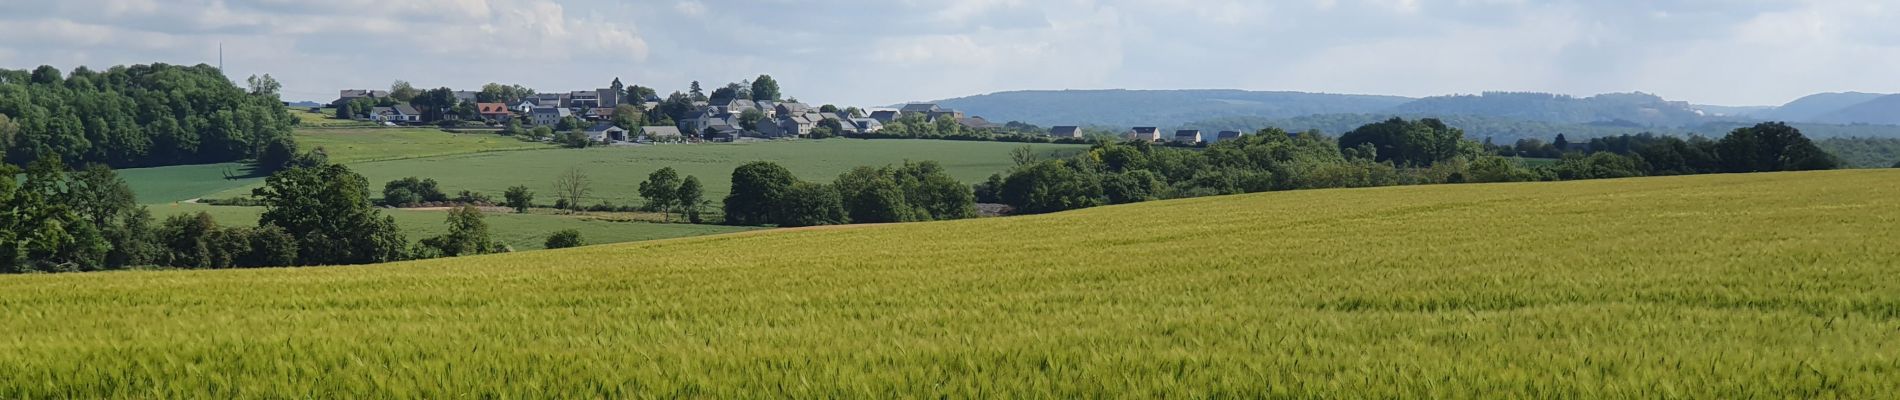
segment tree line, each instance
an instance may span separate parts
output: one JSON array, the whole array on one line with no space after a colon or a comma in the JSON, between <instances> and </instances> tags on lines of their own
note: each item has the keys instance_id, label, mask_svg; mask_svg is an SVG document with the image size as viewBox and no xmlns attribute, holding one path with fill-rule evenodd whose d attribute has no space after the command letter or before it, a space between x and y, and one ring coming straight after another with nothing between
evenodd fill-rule
<instances>
[{"instance_id":1,"label":"tree line","mask_svg":"<svg viewBox=\"0 0 1900 400\"><path fill-rule=\"evenodd\" d=\"M250 90L239 88L213 66L149 65L116 66L102 72L79 66L68 75L49 65L30 70L0 70L0 153L8 164L21 165L56 157L76 165L101 164L118 168L235 161L256 158L267 153L295 154L295 144L289 137L295 121L278 98L279 84L268 76L249 78Z\"/></svg>"},{"instance_id":2,"label":"tree line","mask_svg":"<svg viewBox=\"0 0 1900 400\"><path fill-rule=\"evenodd\" d=\"M1234 140L1222 141L1199 150L1169 148L1142 142L1100 144L1075 157L1026 163L975 186L979 202L1009 204L1017 213L1041 213L1162 199L1300 189L1365 187L1421 184L1546 181L1708 173L1733 173L1833 169L1841 165L1832 155L1820 150L1796 129L1780 123L1766 123L1736 130L1718 141L1653 137L1602 140L1603 152L1567 152L1553 164L1534 166L1496 154L1496 149L1463 139L1463 132L1434 119L1406 120L1397 118L1360 127L1335 139L1314 131L1294 135L1272 127Z\"/></svg>"}]
</instances>

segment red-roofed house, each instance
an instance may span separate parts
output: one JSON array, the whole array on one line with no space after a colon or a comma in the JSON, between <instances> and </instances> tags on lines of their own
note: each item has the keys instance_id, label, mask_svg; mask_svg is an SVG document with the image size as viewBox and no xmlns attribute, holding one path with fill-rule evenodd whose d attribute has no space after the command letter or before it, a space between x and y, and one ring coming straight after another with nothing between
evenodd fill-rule
<instances>
[{"instance_id":1,"label":"red-roofed house","mask_svg":"<svg viewBox=\"0 0 1900 400\"><path fill-rule=\"evenodd\" d=\"M478 111L483 120L492 123L499 123L504 122L515 115L513 112L505 103L477 103Z\"/></svg>"}]
</instances>

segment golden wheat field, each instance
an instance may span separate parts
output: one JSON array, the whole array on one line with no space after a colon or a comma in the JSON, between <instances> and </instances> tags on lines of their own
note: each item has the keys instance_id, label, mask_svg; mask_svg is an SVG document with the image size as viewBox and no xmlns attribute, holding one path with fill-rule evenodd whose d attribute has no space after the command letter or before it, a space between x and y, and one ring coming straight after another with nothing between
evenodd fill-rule
<instances>
[{"instance_id":1,"label":"golden wheat field","mask_svg":"<svg viewBox=\"0 0 1900 400\"><path fill-rule=\"evenodd\" d=\"M1287 192L1148 203L1031 217L763 232L361 267L0 276L0 398L383 398L925 398L1888 398L1900 392L1900 169L1521 184L1457 185Z\"/></svg>"}]
</instances>

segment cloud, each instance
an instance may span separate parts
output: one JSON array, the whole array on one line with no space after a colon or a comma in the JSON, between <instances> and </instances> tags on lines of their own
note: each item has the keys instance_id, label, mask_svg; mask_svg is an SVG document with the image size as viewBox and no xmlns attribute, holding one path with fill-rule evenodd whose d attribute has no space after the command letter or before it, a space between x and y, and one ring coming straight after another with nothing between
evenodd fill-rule
<instances>
[{"instance_id":1,"label":"cloud","mask_svg":"<svg viewBox=\"0 0 1900 400\"><path fill-rule=\"evenodd\" d=\"M772 73L789 93L811 101L872 106L1015 89L1116 88L1226 88L1424 95L1501 90L1534 90L1576 94L1639 90L1710 104L1772 104L1827 90L1900 91L1900 78L1883 68L1900 64L1900 6L1886 0L1322 0L1264 2L1251 0L804 0L16 0L0 2L0 23L11 29L0 37L0 65L7 67L216 62L218 43L224 43L232 76L272 72L292 97L322 100L344 87L380 87L401 78L420 85L471 88L488 81L523 84L550 91L596 88L615 78L671 92L696 79L708 87Z\"/></svg>"}]
</instances>

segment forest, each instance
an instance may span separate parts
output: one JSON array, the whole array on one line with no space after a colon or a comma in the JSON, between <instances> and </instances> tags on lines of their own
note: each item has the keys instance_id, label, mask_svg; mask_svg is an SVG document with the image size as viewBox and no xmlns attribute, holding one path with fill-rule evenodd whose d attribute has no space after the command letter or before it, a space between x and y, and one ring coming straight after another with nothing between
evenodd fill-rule
<instances>
[{"instance_id":1,"label":"forest","mask_svg":"<svg viewBox=\"0 0 1900 400\"><path fill-rule=\"evenodd\" d=\"M235 85L215 67L155 64L112 67L102 72L79 66L68 74L48 65L31 70L0 70L0 150L8 164L23 165L54 156L73 166L101 164L118 168L209 163L254 159L271 154L284 155L295 154L295 144L289 137L296 120L278 99L279 84L268 76L251 78L248 90Z\"/></svg>"}]
</instances>

